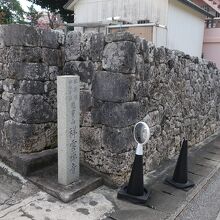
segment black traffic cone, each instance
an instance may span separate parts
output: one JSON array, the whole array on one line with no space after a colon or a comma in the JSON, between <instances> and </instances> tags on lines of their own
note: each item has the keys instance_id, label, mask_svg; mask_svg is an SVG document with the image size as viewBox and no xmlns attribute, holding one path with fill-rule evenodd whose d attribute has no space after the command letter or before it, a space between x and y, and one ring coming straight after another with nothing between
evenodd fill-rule
<instances>
[{"instance_id":1,"label":"black traffic cone","mask_svg":"<svg viewBox=\"0 0 220 220\"><path fill-rule=\"evenodd\" d=\"M138 155L136 151L135 157L134 164L133 162L132 170L128 184L123 186L119 191L117 195L117 198L127 200L134 203L141 204L146 203L147 200L149 196L149 193L147 189L145 187L144 189L143 170L143 154L139 155Z\"/></svg>"},{"instance_id":2,"label":"black traffic cone","mask_svg":"<svg viewBox=\"0 0 220 220\"><path fill-rule=\"evenodd\" d=\"M194 183L190 180L188 180L188 166L187 162L188 146L188 141L184 139L183 139L180 153L175 169L173 176L174 177L167 177L165 181L177 188L182 189L192 187L194 186Z\"/></svg>"}]
</instances>

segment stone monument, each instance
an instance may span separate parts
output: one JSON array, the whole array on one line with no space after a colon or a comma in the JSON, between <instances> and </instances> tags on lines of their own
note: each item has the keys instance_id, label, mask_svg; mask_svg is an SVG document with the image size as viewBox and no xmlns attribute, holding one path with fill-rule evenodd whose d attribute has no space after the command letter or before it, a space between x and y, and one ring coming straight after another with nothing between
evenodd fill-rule
<instances>
[{"instance_id":1,"label":"stone monument","mask_svg":"<svg viewBox=\"0 0 220 220\"><path fill-rule=\"evenodd\" d=\"M79 180L79 124L80 108L79 104L80 88L80 81L79 76L57 76L57 92L58 128L58 182L63 185L68 185L75 181Z\"/></svg>"}]
</instances>

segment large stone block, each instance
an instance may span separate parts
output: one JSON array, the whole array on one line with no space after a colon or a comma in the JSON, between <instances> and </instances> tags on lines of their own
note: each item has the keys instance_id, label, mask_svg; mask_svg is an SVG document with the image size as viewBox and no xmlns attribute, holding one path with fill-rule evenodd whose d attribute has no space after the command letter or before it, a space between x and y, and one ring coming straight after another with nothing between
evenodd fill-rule
<instances>
[{"instance_id":1,"label":"large stone block","mask_svg":"<svg viewBox=\"0 0 220 220\"><path fill-rule=\"evenodd\" d=\"M26 123L41 123L52 122L56 122L56 112L49 104L49 103L44 100L43 96L39 95L32 95L28 94L26 95L22 95L18 94L20 95L15 95L13 101L11 105L10 113L10 117L17 122Z\"/></svg>"},{"instance_id":2,"label":"large stone block","mask_svg":"<svg viewBox=\"0 0 220 220\"><path fill-rule=\"evenodd\" d=\"M83 82L91 84L93 76L94 70L94 64L90 61L70 61L72 62L67 62L64 67L63 72L64 75L79 75L80 77L80 81Z\"/></svg>"},{"instance_id":3,"label":"large stone block","mask_svg":"<svg viewBox=\"0 0 220 220\"><path fill-rule=\"evenodd\" d=\"M40 35L39 33L34 27L25 25L13 24L9 24L11 25L4 25L0 26L0 48L6 46L40 46Z\"/></svg>"},{"instance_id":4,"label":"large stone block","mask_svg":"<svg viewBox=\"0 0 220 220\"><path fill-rule=\"evenodd\" d=\"M19 86L18 93L23 94L43 94L45 92L44 87L44 83L40 81L32 81L24 80L20 80L19 82Z\"/></svg>"},{"instance_id":5,"label":"large stone block","mask_svg":"<svg viewBox=\"0 0 220 220\"><path fill-rule=\"evenodd\" d=\"M44 92L44 83L40 81L36 81L20 80L19 81L14 79L8 79L7 77L7 79L3 81L3 90L6 92L11 93L28 94L43 94Z\"/></svg>"},{"instance_id":6,"label":"large stone block","mask_svg":"<svg viewBox=\"0 0 220 220\"><path fill-rule=\"evenodd\" d=\"M131 150L135 146L135 142L133 136L133 127L121 128L115 128L107 127L103 126L103 137L102 135L103 143L103 147L106 151L110 151L110 152L119 154L127 152Z\"/></svg>"},{"instance_id":7,"label":"large stone block","mask_svg":"<svg viewBox=\"0 0 220 220\"><path fill-rule=\"evenodd\" d=\"M7 149L13 153L29 153L41 151L45 149L56 147L57 143L57 130L56 125L55 123L39 124L24 124L15 122L11 120L5 122L4 127L3 138L3 142Z\"/></svg>"},{"instance_id":8,"label":"large stone block","mask_svg":"<svg viewBox=\"0 0 220 220\"><path fill-rule=\"evenodd\" d=\"M132 101L133 99L133 90L135 82L135 80L134 76L130 75L124 75L124 74L108 72L100 71L101 72L96 72L95 76L95 80L93 82L93 94L95 98L105 101L117 102L121 102Z\"/></svg>"},{"instance_id":9,"label":"large stone block","mask_svg":"<svg viewBox=\"0 0 220 220\"><path fill-rule=\"evenodd\" d=\"M93 61L97 62L102 60L102 56L104 47L104 35L100 33L86 33L82 35L81 46L81 57L85 60L89 59Z\"/></svg>"},{"instance_id":10,"label":"large stone block","mask_svg":"<svg viewBox=\"0 0 220 220\"><path fill-rule=\"evenodd\" d=\"M41 41L41 46L43 47L57 49L55 48L59 48L60 44L63 40L60 40L60 37L58 33L56 32L58 31L51 30L47 29L49 30L43 29L39 29L38 31L40 35Z\"/></svg>"},{"instance_id":11,"label":"large stone block","mask_svg":"<svg viewBox=\"0 0 220 220\"><path fill-rule=\"evenodd\" d=\"M7 58L7 62L24 62L37 63L42 62L42 51L40 47L27 47L13 46L12 48L11 46L9 50L8 48Z\"/></svg>"},{"instance_id":12,"label":"large stone block","mask_svg":"<svg viewBox=\"0 0 220 220\"><path fill-rule=\"evenodd\" d=\"M39 80L44 81L49 80L49 77L48 66L44 64L40 63L10 63L6 66L4 66L4 70L7 77L12 79L23 80Z\"/></svg>"},{"instance_id":13,"label":"large stone block","mask_svg":"<svg viewBox=\"0 0 220 220\"><path fill-rule=\"evenodd\" d=\"M81 33L79 32L71 31L70 33L69 31L66 37L65 48L65 61L70 61L77 60L79 59L81 55L80 51L81 37Z\"/></svg>"},{"instance_id":14,"label":"large stone block","mask_svg":"<svg viewBox=\"0 0 220 220\"><path fill-rule=\"evenodd\" d=\"M120 41L130 41L135 42L135 38L134 35L129 32L117 32L113 33L109 33L109 34L105 36L105 41L108 43Z\"/></svg>"},{"instance_id":15,"label":"large stone block","mask_svg":"<svg viewBox=\"0 0 220 220\"><path fill-rule=\"evenodd\" d=\"M55 49L43 48L42 51L42 58L43 62L50 66L59 66L59 67L63 65L62 60L62 55L61 50Z\"/></svg>"},{"instance_id":16,"label":"large stone block","mask_svg":"<svg viewBox=\"0 0 220 220\"><path fill-rule=\"evenodd\" d=\"M140 119L140 103L136 102L120 103L112 103L108 102L103 104L100 108L94 108L92 112L93 116L94 123L100 123L107 126L119 128L122 127L127 127L134 124L135 123Z\"/></svg>"},{"instance_id":17,"label":"large stone block","mask_svg":"<svg viewBox=\"0 0 220 220\"><path fill-rule=\"evenodd\" d=\"M135 63L136 53L135 55L136 50L135 43L127 41L123 41L119 42L113 42L106 45L104 50L102 63L104 69L110 71L114 72L129 73L135 73Z\"/></svg>"}]
</instances>

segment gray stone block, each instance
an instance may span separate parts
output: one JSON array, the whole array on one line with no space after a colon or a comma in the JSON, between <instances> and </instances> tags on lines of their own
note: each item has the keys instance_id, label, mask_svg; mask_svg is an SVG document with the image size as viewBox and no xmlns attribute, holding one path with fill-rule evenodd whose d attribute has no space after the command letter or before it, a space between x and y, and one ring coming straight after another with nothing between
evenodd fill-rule
<instances>
[{"instance_id":1,"label":"gray stone block","mask_svg":"<svg viewBox=\"0 0 220 220\"><path fill-rule=\"evenodd\" d=\"M8 25L2 25L0 28L0 48L6 46L40 46L40 35L38 31L34 27L26 25L12 24Z\"/></svg>"},{"instance_id":2,"label":"gray stone block","mask_svg":"<svg viewBox=\"0 0 220 220\"><path fill-rule=\"evenodd\" d=\"M113 42L106 45L104 50L102 63L104 69L110 71L114 72L129 73L135 73L135 65L136 53L135 55L136 50L135 43L127 41L123 41L119 42Z\"/></svg>"},{"instance_id":3,"label":"gray stone block","mask_svg":"<svg viewBox=\"0 0 220 220\"><path fill-rule=\"evenodd\" d=\"M44 64L40 63L9 63L8 66L5 66L5 73L8 78L20 80L39 80L44 81L49 80L48 66Z\"/></svg>"},{"instance_id":4,"label":"gray stone block","mask_svg":"<svg viewBox=\"0 0 220 220\"><path fill-rule=\"evenodd\" d=\"M93 82L93 94L95 98L105 101L116 102L121 102L132 101L133 99L133 90L135 82L135 80L134 76L130 75L126 75L118 73L114 73L110 72L100 71L101 72L96 72L94 81Z\"/></svg>"},{"instance_id":5,"label":"gray stone block","mask_svg":"<svg viewBox=\"0 0 220 220\"><path fill-rule=\"evenodd\" d=\"M10 113L10 117L17 122L26 123L41 123L52 122L56 122L56 111L49 104L49 103L44 100L43 96L39 95L32 95L28 94L26 95L22 95L18 94L17 96L16 94L11 105Z\"/></svg>"},{"instance_id":6,"label":"gray stone block","mask_svg":"<svg viewBox=\"0 0 220 220\"><path fill-rule=\"evenodd\" d=\"M61 67L63 65L62 61L62 57L61 50L56 49L44 48L42 50L42 61L48 65L51 66L56 66Z\"/></svg>"},{"instance_id":7,"label":"gray stone block","mask_svg":"<svg viewBox=\"0 0 220 220\"><path fill-rule=\"evenodd\" d=\"M19 86L18 93L23 94L43 94L44 92L44 83L40 81L32 81L23 80L19 81Z\"/></svg>"},{"instance_id":8,"label":"gray stone block","mask_svg":"<svg viewBox=\"0 0 220 220\"><path fill-rule=\"evenodd\" d=\"M135 42L135 38L134 35L129 32L117 32L113 33L109 33L109 34L105 36L105 41L108 43L120 41L130 41Z\"/></svg>"},{"instance_id":9,"label":"gray stone block","mask_svg":"<svg viewBox=\"0 0 220 220\"><path fill-rule=\"evenodd\" d=\"M80 51L81 35L81 33L79 32L71 31L70 33L69 31L66 37L65 48L65 61L69 61L78 60L80 57L81 56Z\"/></svg>"},{"instance_id":10,"label":"gray stone block","mask_svg":"<svg viewBox=\"0 0 220 220\"><path fill-rule=\"evenodd\" d=\"M56 129L57 131L56 125L55 123L33 124L28 124L18 123L11 120L5 122L4 127L4 137L3 142L7 149L14 153L18 152L22 153L26 153L42 151L42 150L55 147L57 144L57 134Z\"/></svg>"},{"instance_id":11,"label":"gray stone block","mask_svg":"<svg viewBox=\"0 0 220 220\"><path fill-rule=\"evenodd\" d=\"M72 62L67 62L64 67L63 72L64 75L79 75L80 77L80 81L83 82L91 84L93 76L94 70L94 64L90 61L70 61Z\"/></svg>"},{"instance_id":12,"label":"gray stone block","mask_svg":"<svg viewBox=\"0 0 220 220\"><path fill-rule=\"evenodd\" d=\"M94 117L94 114L93 117L94 123L98 122L104 125L114 127L127 127L134 124L135 123L140 119L140 103L136 102L121 103L113 103L107 102L109 103L104 103L100 109L96 112L92 112L92 114L98 113L97 118Z\"/></svg>"},{"instance_id":13,"label":"gray stone block","mask_svg":"<svg viewBox=\"0 0 220 220\"><path fill-rule=\"evenodd\" d=\"M13 46L12 48L11 46L9 50L8 48L7 58L7 62L25 62L34 63L38 63L42 62L42 49L39 47L29 47Z\"/></svg>"},{"instance_id":14,"label":"gray stone block","mask_svg":"<svg viewBox=\"0 0 220 220\"><path fill-rule=\"evenodd\" d=\"M47 30L39 29L38 31L40 35L41 43L41 47L51 48L55 49L60 47L58 46L60 46L58 41L59 37L59 35L57 35L57 32L53 30Z\"/></svg>"},{"instance_id":15,"label":"gray stone block","mask_svg":"<svg viewBox=\"0 0 220 220\"><path fill-rule=\"evenodd\" d=\"M113 128L104 126L103 129L103 137L102 135L103 143L103 148L107 151L109 151L113 153L119 154L127 152L134 148L136 144L135 143L133 136L133 127L121 128Z\"/></svg>"},{"instance_id":16,"label":"gray stone block","mask_svg":"<svg viewBox=\"0 0 220 220\"><path fill-rule=\"evenodd\" d=\"M81 44L81 57L85 60L89 59L93 61L97 62L102 60L102 56L104 47L104 35L101 33L86 33L82 35Z\"/></svg>"}]
</instances>

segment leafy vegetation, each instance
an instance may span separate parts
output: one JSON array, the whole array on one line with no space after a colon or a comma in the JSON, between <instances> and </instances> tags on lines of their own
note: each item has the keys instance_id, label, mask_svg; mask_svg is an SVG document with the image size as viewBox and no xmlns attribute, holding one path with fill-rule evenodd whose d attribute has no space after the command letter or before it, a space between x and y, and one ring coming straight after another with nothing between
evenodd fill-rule
<instances>
[{"instance_id":1,"label":"leafy vegetation","mask_svg":"<svg viewBox=\"0 0 220 220\"><path fill-rule=\"evenodd\" d=\"M64 21L68 22L70 23L74 21L74 16L72 11L65 10L63 7L68 1L69 0L27 0L33 3L41 6L41 7L46 9L51 12L55 12L60 14Z\"/></svg>"},{"instance_id":2,"label":"leafy vegetation","mask_svg":"<svg viewBox=\"0 0 220 220\"><path fill-rule=\"evenodd\" d=\"M18 0L0 0L0 24L18 23L23 23L24 21L24 12Z\"/></svg>"}]
</instances>

